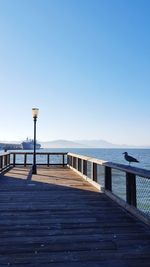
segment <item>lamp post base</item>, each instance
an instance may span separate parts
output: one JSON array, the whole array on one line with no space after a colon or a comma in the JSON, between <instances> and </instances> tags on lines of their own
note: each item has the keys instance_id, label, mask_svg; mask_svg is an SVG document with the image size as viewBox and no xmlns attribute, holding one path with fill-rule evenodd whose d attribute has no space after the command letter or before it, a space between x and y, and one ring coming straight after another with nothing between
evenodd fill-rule
<instances>
[{"instance_id":1,"label":"lamp post base","mask_svg":"<svg viewBox=\"0 0 150 267\"><path fill-rule=\"evenodd\" d=\"M37 170L36 165L33 165L32 168L32 174L37 174Z\"/></svg>"}]
</instances>

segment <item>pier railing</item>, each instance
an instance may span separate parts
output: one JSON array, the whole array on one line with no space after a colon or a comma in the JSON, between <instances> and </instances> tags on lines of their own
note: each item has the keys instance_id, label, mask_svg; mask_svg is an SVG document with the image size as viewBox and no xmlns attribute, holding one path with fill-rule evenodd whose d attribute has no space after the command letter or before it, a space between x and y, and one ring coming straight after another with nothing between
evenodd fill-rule
<instances>
[{"instance_id":1,"label":"pier railing","mask_svg":"<svg viewBox=\"0 0 150 267\"><path fill-rule=\"evenodd\" d=\"M36 162L37 166L43 165L41 166L47 166L56 165L63 166L67 165L67 152L36 152ZM33 152L11 152L10 155L10 165L14 167L17 166L29 166L33 164Z\"/></svg>"},{"instance_id":2,"label":"pier railing","mask_svg":"<svg viewBox=\"0 0 150 267\"><path fill-rule=\"evenodd\" d=\"M84 177L87 180L92 183L97 187L105 192L107 195L126 209L150 225L150 171L148 170L138 168L126 165L114 163L96 159L96 158L87 157L80 155L68 153L68 165L74 170Z\"/></svg>"}]
</instances>

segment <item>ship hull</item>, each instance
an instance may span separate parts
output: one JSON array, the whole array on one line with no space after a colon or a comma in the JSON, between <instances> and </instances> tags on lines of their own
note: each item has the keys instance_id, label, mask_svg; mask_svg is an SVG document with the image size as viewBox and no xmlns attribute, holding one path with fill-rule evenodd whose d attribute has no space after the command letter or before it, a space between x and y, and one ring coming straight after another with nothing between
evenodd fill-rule
<instances>
[{"instance_id":1,"label":"ship hull","mask_svg":"<svg viewBox=\"0 0 150 267\"><path fill-rule=\"evenodd\" d=\"M22 149L25 150L33 150L34 148L34 143L32 142L22 142ZM40 149L41 147L41 145L37 143L36 145L36 149Z\"/></svg>"}]
</instances>

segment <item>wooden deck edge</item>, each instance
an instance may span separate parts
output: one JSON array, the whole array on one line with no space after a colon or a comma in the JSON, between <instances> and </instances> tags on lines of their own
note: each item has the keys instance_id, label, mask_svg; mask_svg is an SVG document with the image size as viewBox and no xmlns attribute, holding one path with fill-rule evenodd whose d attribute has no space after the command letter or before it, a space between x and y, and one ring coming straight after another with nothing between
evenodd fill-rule
<instances>
[{"instance_id":1,"label":"wooden deck edge","mask_svg":"<svg viewBox=\"0 0 150 267\"><path fill-rule=\"evenodd\" d=\"M103 189L103 192L110 198L118 204L127 211L143 222L148 225L150 226L150 218L146 215L142 213L143 212L139 210L133 206L132 206L128 204L122 199L119 197L115 195L111 192Z\"/></svg>"},{"instance_id":2,"label":"wooden deck edge","mask_svg":"<svg viewBox=\"0 0 150 267\"><path fill-rule=\"evenodd\" d=\"M87 177L87 176L83 174L79 171L68 165L67 165L69 168L75 172L85 180L91 184L95 187L100 191L102 192L102 186L91 179Z\"/></svg>"}]
</instances>

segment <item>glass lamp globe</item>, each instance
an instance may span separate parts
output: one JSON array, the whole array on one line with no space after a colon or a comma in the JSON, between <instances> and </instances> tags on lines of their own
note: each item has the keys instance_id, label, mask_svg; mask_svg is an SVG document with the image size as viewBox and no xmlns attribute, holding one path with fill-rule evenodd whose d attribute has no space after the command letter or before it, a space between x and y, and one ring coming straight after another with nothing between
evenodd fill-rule
<instances>
[{"instance_id":1,"label":"glass lamp globe","mask_svg":"<svg viewBox=\"0 0 150 267\"><path fill-rule=\"evenodd\" d=\"M32 114L33 118L37 118L38 117L39 109L37 108L32 108Z\"/></svg>"}]
</instances>

